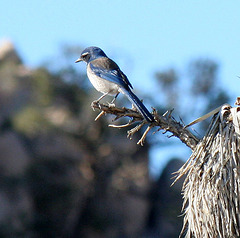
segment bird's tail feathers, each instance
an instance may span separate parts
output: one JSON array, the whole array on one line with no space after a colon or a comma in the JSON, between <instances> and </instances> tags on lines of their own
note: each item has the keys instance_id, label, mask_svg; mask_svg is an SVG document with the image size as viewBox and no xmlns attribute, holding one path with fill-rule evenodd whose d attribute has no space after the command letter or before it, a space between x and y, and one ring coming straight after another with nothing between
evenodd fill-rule
<instances>
[{"instance_id":1,"label":"bird's tail feathers","mask_svg":"<svg viewBox=\"0 0 240 238\"><path fill-rule=\"evenodd\" d=\"M124 93L137 109L148 122L154 122L154 118L153 116L144 105L136 95L129 89L127 89L121 88L122 92Z\"/></svg>"}]
</instances>

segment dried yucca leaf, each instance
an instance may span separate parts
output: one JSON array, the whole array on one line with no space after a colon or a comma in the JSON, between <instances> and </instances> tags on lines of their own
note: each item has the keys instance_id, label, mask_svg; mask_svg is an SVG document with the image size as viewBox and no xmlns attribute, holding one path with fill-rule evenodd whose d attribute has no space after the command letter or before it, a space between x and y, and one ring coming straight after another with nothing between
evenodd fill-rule
<instances>
[{"instance_id":1,"label":"dried yucca leaf","mask_svg":"<svg viewBox=\"0 0 240 238\"><path fill-rule=\"evenodd\" d=\"M184 201L183 206L185 217L182 231L180 236L201 238L218 237L227 238L240 237L240 115L239 108L232 108L228 105L224 105L218 113L214 115L209 128L205 136L197 145L189 159L178 172L178 180L182 175L187 174L183 187L183 195Z\"/></svg>"}]
</instances>

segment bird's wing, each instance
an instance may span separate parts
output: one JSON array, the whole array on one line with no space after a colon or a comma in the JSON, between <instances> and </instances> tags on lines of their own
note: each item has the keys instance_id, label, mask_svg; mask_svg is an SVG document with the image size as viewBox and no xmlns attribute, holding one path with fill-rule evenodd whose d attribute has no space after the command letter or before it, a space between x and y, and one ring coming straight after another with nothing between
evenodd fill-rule
<instances>
[{"instance_id":1,"label":"bird's wing","mask_svg":"<svg viewBox=\"0 0 240 238\"><path fill-rule=\"evenodd\" d=\"M112 82L117 84L122 87L127 88L132 88L132 86L127 77L120 69L116 63L110 59L106 57L101 57L90 62L89 64L92 71L98 76Z\"/></svg>"}]
</instances>

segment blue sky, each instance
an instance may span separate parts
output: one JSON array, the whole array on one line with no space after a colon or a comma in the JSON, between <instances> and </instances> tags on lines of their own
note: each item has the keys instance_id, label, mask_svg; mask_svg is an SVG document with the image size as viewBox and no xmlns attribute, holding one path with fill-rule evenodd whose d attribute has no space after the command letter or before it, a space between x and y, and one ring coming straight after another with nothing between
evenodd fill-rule
<instances>
[{"instance_id":1,"label":"blue sky","mask_svg":"<svg viewBox=\"0 0 240 238\"><path fill-rule=\"evenodd\" d=\"M232 92L233 97L232 106L237 95L239 97L240 69L240 16L239 12L240 2L236 0L230 1L208 0L196 1L191 0L174 1L152 0L144 1L140 0L136 1L106 0L97 1L89 0L71 0L65 1L41 0L9 1L2 0L0 12L0 39L7 38L12 40L16 45L25 63L32 67L36 66L45 61L49 57L58 54L60 48L63 43L79 45L85 47L92 45L99 46L120 65L121 69L127 74L134 87L139 91L149 92L155 85L153 78L154 70L172 67L184 68L191 59L202 57L207 57L217 60L221 66L220 76L221 82L228 91Z\"/></svg>"}]
</instances>

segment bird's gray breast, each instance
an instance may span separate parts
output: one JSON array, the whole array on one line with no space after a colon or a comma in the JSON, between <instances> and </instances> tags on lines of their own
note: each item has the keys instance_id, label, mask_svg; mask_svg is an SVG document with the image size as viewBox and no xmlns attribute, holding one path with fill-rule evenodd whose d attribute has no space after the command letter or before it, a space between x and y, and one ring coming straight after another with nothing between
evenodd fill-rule
<instances>
[{"instance_id":1,"label":"bird's gray breast","mask_svg":"<svg viewBox=\"0 0 240 238\"><path fill-rule=\"evenodd\" d=\"M118 93L119 91L119 85L118 85L115 83L109 81L100 77L93 73L90 67L90 65L88 65L87 68L87 75L91 83L97 91L101 92L102 93L108 93L110 95L114 95Z\"/></svg>"}]
</instances>

